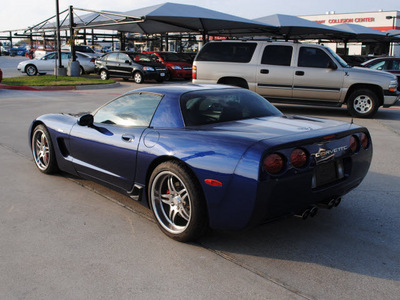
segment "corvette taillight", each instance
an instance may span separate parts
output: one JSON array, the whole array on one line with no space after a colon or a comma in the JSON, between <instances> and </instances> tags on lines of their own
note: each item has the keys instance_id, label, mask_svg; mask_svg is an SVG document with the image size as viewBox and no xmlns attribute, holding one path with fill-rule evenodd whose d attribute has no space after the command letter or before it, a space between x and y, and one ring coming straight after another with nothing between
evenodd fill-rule
<instances>
[{"instance_id":1,"label":"corvette taillight","mask_svg":"<svg viewBox=\"0 0 400 300\"><path fill-rule=\"evenodd\" d=\"M285 166L285 161L284 157L280 154L276 153L274 153L265 157L264 162L264 170L271 174L277 174L283 171L283 170Z\"/></svg>"},{"instance_id":2,"label":"corvette taillight","mask_svg":"<svg viewBox=\"0 0 400 300\"><path fill-rule=\"evenodd\" d=\"M361 145L363 149L367 149L369 145L369 139L367 135L368 134L362 133L361 136Z\"/></svg>"},{"instance_id":3,"label":"corvette taillight","mask_svg":"<svg viewBox=\"0 0 400 300\"><path fill-rule=\"evenodd\" d=\"M197 79L197 68L198 67L194 66L192 68L192 79Z\"/></svg>"},{"instance_id":4,"label":"corvette taillight","mask_svg":"<svg viewBox=\"0 0 400 300\"><path fill-rule=\"evenodd\" d=\"M350 138L350 148L353 153L355 153L359 151L359 146L360 144L359 139L356 135L352 135Z\"/></svg>"},{"instance_id":5,"label":"corvette taillight","mask_svg":"<svg viewBox=\"0 0 400 300\"><path fill-rule=\"evenodd\" d=\"M306 166L308 161L308 155L304 150L300 148L297 148L293 150L290 156L290 161L293 167L294 166L296 168L302 168Z\"/></svg>"}]
</instances>

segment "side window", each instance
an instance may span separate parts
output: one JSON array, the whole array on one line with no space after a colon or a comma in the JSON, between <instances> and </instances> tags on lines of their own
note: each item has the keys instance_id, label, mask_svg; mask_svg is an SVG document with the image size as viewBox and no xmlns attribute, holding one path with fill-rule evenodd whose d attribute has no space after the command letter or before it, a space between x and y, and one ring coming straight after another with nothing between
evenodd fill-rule
<instances>
[{"instance_id":1,"label":"side window","mask_svg":"<svg viewBox=\"0 0 400 300\"><path fill-rule=\"evenodd\" d=\"M196 59L198 61L212 61L229 62L248 63L251 59L255 50L257 45L256 43L240 42L225 42L227 43L219 42L210 42L205 45L201 50L198 55Z\"/></svg>"},{"instance_id":2,"label":"side window","mask_svg":"<svg viewBox=\"0 0 400 300\"><path fill-rule=\"evenodd\" d=\"M385 61L381 61L379 62L378 62L370 67L371 69L380 70L386 70L388 69L387 62Z\"/></svg>"},{"instance_id":3,"label":"side window","mask_svg":"<svg viewBox=\"0 0 400 300\"><path fill-rule=\"evenodd\" d=\"M109 124L121 126L149 126L156 109L162 98L162 95L145 93L133 93L118 98L99 109L94 116L94 122L97 123Z\"/></svg>"},{"instance_id":4,"label":"side window","mask_svg":"<svg viewBox=\"0 0 400 300\"><path fill-rule=\"evenodd\" d=\"M265 47L263 54L261 63L264 64L274 65L285 66L290 66L291 62L292 55L293 49L291 46L275 45L269 45Z\"/></svg>"},{"instance_id":5,"label":"side window","mask_svg":"<svg viewBox=\"0 0 400 300\"><path fill-rule=\"evenodd\" d=\"M119 53L118 62L123 63L125 63L125 61L130 61L130 59L128 55L124 53Z\"/></svg>"},{"instance_id":6,"label":"side window","mask_svg":"<svg viewBox=\"0 0 400 300\"><path fill-rule=\"evenodd\" d=\"M392 63L392 68L390 69L400 71L400 60L393 60Z\"/></svg>"},{"instance_id":7,"label":"side window","mask_svg":"<svg viewBox=\"0 0 400 300\"><path fill-rule=\"evenodd\" d=\"M118 59L118 53L111 53L107 56L106 60L109 61L117 61Z\"/></svg>"},{"instance_id":8,"label":"side window","mask_svg":"<svg viewBox=\"0 0 400 300\"><path fill-rule=\"evenodd\" d=\"M309 47L301 47L300 49L298 62L298 66L301 67L323 68L328 68L331 63L333 63L330 57L322 50L317 48Z\"/></svg>"},{"instance_id":9,"label":"side window","mask_svg":"<svg viewBox=\"0 0 400 300\"><path fill-rule=\"evenodd\" d=\"M70 59L71 57L72 56L68 53L63 52L62 54L61 52L61 58L64 59Z\"/></svg>"},{"instance_id":10,"label":"side window","mask_svg":"<svg viewBox=\"0 0 400 300\"><path fill-rule=\"evenodd\" d=\"M47 54L46 59L56 59L57 55L57 53L52 53L48 55Z\"/></svg>"}]
</instances>

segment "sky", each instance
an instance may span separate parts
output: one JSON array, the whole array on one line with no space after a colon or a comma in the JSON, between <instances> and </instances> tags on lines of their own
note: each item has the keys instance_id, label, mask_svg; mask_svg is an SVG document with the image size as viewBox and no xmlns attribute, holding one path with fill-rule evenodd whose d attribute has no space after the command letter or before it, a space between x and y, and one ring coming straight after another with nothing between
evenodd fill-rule
<instances>
[{"instance_id":1,"label":"sky","mask_svg":"<svg viewBox=\"0 0 400 300\"><path fill-rule=\"evenodd\" d=\"M146 0L59 0L60 11L65 10L71 5L77 8L96 10L107 10L122 12L168 2L195 5L202 7L245 18L252 19L273 14L285 14L298 16L305 15L325 14L328 11L334 11L337 13L370 12L381 10L386 11L400 10L400 0L367 0L361 1L357 0L277 0L203 0L199 1L191 0L169 0L171 1ZM1 0L0 9L0 31L22 29L35 25L46 19L55 15L56 9L56 0Z\"/></svg>"}]
</instances>

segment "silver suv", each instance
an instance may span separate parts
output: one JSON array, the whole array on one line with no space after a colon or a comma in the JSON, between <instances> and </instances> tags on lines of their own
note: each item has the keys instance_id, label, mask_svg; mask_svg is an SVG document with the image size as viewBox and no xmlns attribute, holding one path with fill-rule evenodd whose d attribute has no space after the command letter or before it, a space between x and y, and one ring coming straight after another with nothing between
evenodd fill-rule
<instances>
[{"instance_id":1,"label":"silver suv","mask_svg":"<svg viewBox=\"0 0 400 300\"><path fill-rule=\"evenodd\" d=\"M349 66L335 53L330 49L321 45L281 42L253 41L236 41L208 42L200 51L193 62L193 83L215 83L233 85L253 90L273 102L280 102L302 104L339 106L346 104L349 111L354 117L372 117L380 106L388 107L394 105L400 98L397 88L398 82L394 75L385 72Z\"/></svg>"}]
</instances>

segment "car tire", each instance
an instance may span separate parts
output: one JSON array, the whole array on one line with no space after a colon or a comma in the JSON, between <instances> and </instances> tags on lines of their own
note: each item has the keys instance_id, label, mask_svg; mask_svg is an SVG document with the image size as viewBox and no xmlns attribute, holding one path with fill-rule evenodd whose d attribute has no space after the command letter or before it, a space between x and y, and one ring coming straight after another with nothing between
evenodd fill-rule
<instances>
[{"instance_id":1,"label":"car tire","mask_svg":"<svg viewBox=\"0 0 400 300\"><path fill-rule=\"evenodd\" d=\"M103 80L108 80L109 78L109 74L107 70L103 69L100 71L100 78Z\"/></svg>"},{"instance_id":2,"label":"car tire","mask_svg":"<svg viewBox=\"0 0 400 300\"><path fill-rule=\"evenodd\" d=\"M347 108L351 115L355 117L362 118L369 118L373 116L377 111L379 107L379 99L375 93L368 89L359 89L352 92L347 102Z\"/></svg>"},{"instance_id":3,"label":"car tire","mask_svg":"<svg viewBox=\"0 0 400 300\"><path fill-rule=\"evenodd\" d=\"M36 66L31 64L30 64L25 67L25 71L28 76L34 76L38 74L38 71Z\"/></svg>"},{"instance_id":4,"label":"car tire","mask_svg":"<svg viewBox=\"0 0 400 300\"><path fill-rule=\"evenodd\" d=\"M135 82L135 83L139 84L143 83L144 79L143 81L143 77L142 73L138 72L136 72L133 74L133 78Z\"/></svg>"},{"instance_id":5,"label":"car tire","mask_svg":"<svg viewBox=\"0 0 400 300\"><path fill-rule=\"evenodd\" d=\"M203 235L208 227L208 222L205 201L200 187L195 177L186 166L181 163L174 161L168 161L157 166L150 177L148 193L150 206L159 227L165 234L176 241L185 242L192 241Z\"/></svg>"},{"instance_id":6,"label":"car tire","mask_svg":"<svg viewBox=\"0 0 400 300\"><path fill-rule=\"evenodd\" d=\"M57 172L58 170L55 153L49 132L45 126L41 124L41 125L36 126L33 132L31 142L31 146L33 158L36 165L41 172L47 174L51 174Z\"/></svg>"},{"instance_id":7,"label":"car tire","mask_svg":"<svg viewBox=\"0 0 400 300\"><path fill-rule=\"evenodd\" d=\"M80 76L87 74L86 73L82 66L80 66Z\"/></svg>"}]
</instances>

